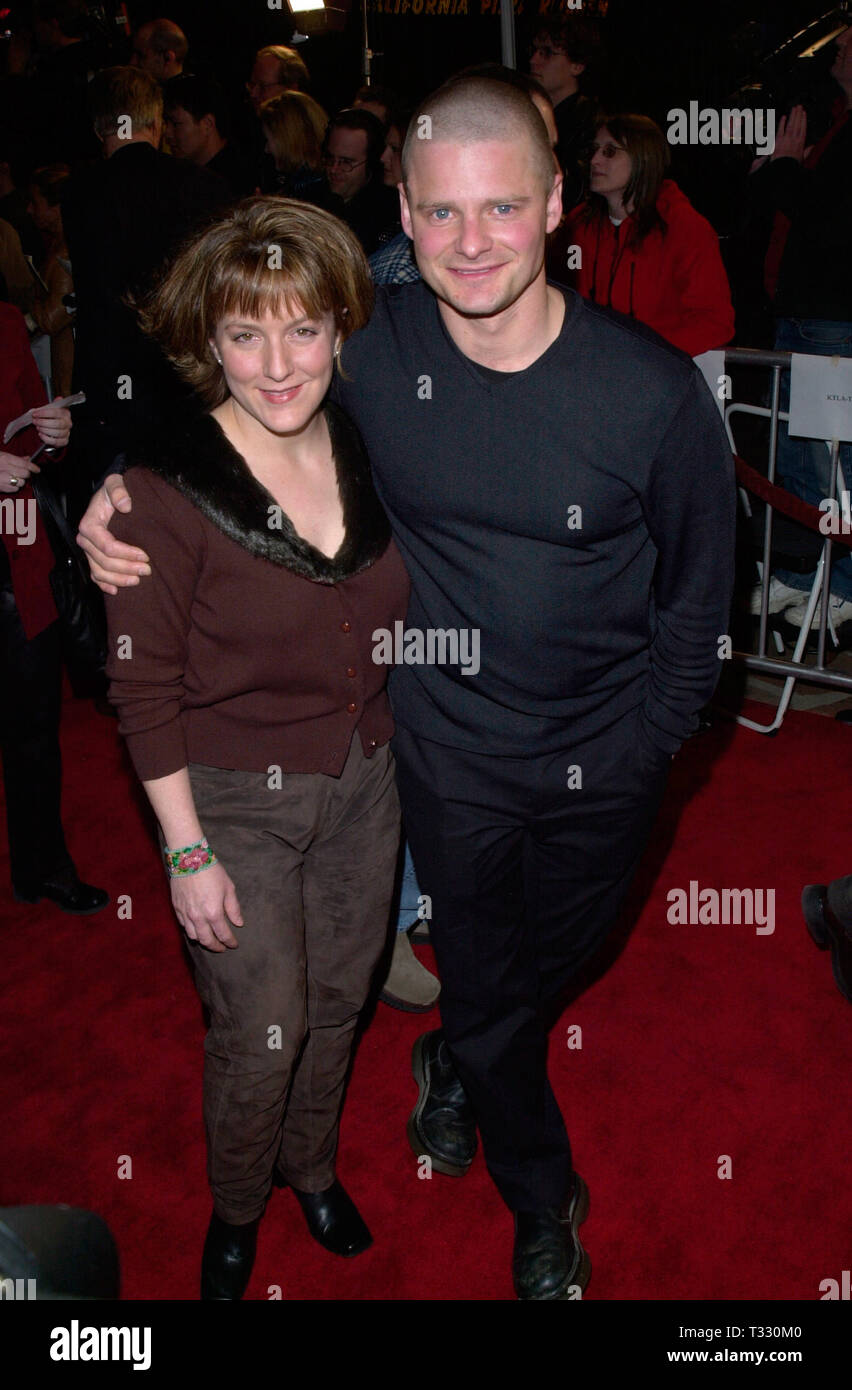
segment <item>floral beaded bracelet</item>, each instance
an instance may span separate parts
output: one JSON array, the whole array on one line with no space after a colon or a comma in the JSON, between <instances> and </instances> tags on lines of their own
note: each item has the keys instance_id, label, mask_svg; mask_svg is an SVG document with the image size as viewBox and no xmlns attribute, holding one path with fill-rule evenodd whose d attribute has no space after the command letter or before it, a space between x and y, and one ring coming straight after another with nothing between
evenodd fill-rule
<instances>
[{"instance_id":1,"label":"floral beaded bracelet","mask_svg":"<svg viewBox=\"0 0 852 1390\"><path fill-rule=\"evenodd\" d=\"M164 849L164 855L168 876L173 877L194 874L218 862L216 854L209 847L208 842L205 837L201 841L178 850Z\"/></svg>"}]
</instances>

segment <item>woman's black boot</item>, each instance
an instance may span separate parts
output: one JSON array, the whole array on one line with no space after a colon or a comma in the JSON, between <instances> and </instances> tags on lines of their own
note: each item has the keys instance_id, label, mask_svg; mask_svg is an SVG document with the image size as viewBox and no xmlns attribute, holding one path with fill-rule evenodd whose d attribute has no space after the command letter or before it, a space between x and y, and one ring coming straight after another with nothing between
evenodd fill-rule
<instances>
[{"instance_id":1,"label":"woman's black boot","mask_svg":"<svg viewBox=\"0 0 852 1390\"><path fill-rule=\"evenodd\" d=\"M203 1252L201 1278L201 1300L241 1300L248 1285L255 1259L257 1236L260 1218L244 1225L233 1225L222 1220L214 1211L211 1217Z\"/></svg>"},{"instance_id":2,"label":"woman's black boot","mask_svg":"<svg viewBox=\"0 0 852 1390\"><path fill-rule=\"evenodd\" d=\"M314 1239L332 1253L346 1257L351 1257L363 1252L372 1244L372 1237L359 1212L339 1181L335 1180L331 1186L319 1193L308 1193L292 1189L305 1215L309 1230Z\"/></svg>"}]
</instances>

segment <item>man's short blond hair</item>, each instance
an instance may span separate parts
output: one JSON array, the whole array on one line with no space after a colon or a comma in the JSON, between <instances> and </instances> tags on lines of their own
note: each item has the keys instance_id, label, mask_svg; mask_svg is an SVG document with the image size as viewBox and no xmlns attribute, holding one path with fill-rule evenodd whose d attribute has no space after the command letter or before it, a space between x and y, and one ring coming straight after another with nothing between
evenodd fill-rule
<instances>
[{"instance_id":1,"label":"man's short blond hair","mask_svg":"<svg viewBox=\"0 0 852 1390\"><path fill-rule=\"evenodd\" d=\"M541 115L526 93L505 82L488 77L453 77L423 101L410 120L402 153L403 181L407 187L414 151L422 142L468 144L490 141L529 140L531 161L540 176L544 190L549 193L556 175L553 153Z\"/></svg>"}]
</instances>

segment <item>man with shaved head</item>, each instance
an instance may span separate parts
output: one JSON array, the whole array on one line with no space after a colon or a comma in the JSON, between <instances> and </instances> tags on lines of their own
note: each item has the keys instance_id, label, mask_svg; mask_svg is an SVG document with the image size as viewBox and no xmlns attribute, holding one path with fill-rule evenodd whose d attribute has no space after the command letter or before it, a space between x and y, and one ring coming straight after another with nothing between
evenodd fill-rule
<instances>
[{"instance_id":1,"label":"man with shaved head","mask_svg":"<svg viewBox=\"0 0 852 1390\"><path fill-rule=\"evenodd\" d=\"M141 68L162 83L182 73L188 50L188 42L185 35L176 23L166 18L161 18L144 23L135 34L130 64Z\"/></svg>"},{"instance_id":2,"label":"man with shaved head","mask_svg":"<svg viewBox=\"0 0 852 1390\"><path fill-rule=\"evenodd\" d=\"M605 939L627 890L664 788L668 766L717 683L719 638L727 629L733 565L734 487L732 461L715 404L693 363L654 334L545 280L544 241L561 216L561 188L544 123L524 93L486 78L451 81L425 102L411 120L403 152L402 223L413 242L422 281L379 291L371 323L346 341L334 393L360 427L413 586L403 645L374 659L395 661L390 679L399 788L418 880L432 904L431 934L442 979L442 1028L417 1039L413 1067L421 1091L408 1128L413 1149L439 1172L461 1176L473 1160L478 1128L488 1169L515 1220L513 1275L519 1299L546 1301L581 1297L591 1269L578 1232L589 1202L547 1074L548 1027L560 992ZM145 558L108 537L109 495L101 491L80 528L96 579L107 585L140 581ZM121 501L118 478L106 486Z\"/></svg>"}]
</instances>

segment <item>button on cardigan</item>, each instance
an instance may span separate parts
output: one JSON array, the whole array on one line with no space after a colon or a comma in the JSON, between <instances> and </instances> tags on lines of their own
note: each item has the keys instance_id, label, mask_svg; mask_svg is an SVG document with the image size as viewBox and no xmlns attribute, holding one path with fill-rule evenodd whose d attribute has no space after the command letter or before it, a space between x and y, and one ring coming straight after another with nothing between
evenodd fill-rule
<instances>
[{"instance_id":1,"label":"button on cardigan","mask_svg":"<svg viewBox=\"0 0 852 1390\"><path fill-rule=\"evenodd\" d=\"M330 404L327 410L346 528L344 543L331 560L300 537L209 415L194 415L165 441L147 446L125 475L134 509L113 519L112 534L147 550L153 576L108 598L110 694L137 773L144 781L168 775L192 762L247 771L318 772L339 776L356 730L367 756L390 739L393 727L384 687L388 668L373 661L373 632L405 617L409 583L376 495L358 435L343 413Z\"/></svg>"}]
</instances>

